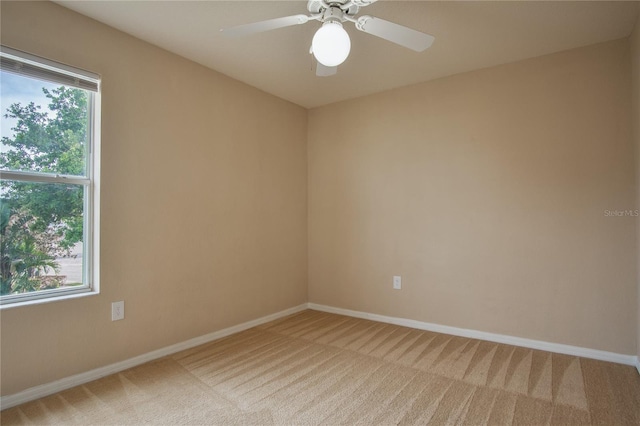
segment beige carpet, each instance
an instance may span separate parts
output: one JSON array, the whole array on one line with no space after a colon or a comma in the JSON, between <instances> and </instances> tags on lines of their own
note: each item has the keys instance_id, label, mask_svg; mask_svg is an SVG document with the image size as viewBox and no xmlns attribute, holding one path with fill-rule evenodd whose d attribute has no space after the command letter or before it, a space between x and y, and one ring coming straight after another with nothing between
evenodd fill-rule
<instances>
[{"instance_id":1,"label":"beige carpet","mask_svg":"<svg viewBox=\"0 0 640 426\"><path fill-rule=\"evenodd\" d=\"M0 418L3 425L20 424L167 424L342 425L448 424L535 425L558 424L640 425L640 376L632 367L440 334L309 310L298 314L29 403L3 411Z\"/></svg>"}]
</instances>

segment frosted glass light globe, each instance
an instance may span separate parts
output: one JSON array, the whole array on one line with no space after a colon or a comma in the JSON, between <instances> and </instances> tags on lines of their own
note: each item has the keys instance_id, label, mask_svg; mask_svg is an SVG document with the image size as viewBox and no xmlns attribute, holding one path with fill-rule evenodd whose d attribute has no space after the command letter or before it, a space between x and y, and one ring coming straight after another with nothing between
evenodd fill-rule
<instances>
[{"instance_id":1,"label":"frosted glass light globe","mask_svg":"<svg viewBox=\"0 0 640 426\"><path fill-rule=\"evenodd\" d=\"M350 39L347 33L339 22L325 22L323 25L315 34L312 41L312 48L315 58L322 64L329 67L337 66L344 62L348 56L350 51Z\"/></svg>"}]
</instances>

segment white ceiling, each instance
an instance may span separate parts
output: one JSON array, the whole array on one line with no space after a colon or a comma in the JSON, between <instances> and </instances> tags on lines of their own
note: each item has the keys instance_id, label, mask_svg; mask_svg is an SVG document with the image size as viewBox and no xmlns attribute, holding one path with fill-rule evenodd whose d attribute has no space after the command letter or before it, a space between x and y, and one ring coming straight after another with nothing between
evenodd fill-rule
<instances>
[{"instance_id":1,"label":"white ceiling","mask_svg":"<svg viewBox=\"0 0 640 426\"><path fill-rule=\"evenodd\" d=\"M366 14L378 17L431 34L436 38L432 47L424 52L418 53L356 30L350 23L344 24L352 40L351 54L335 76L322 78L315 75L315 65L309 50L313 34L320 25L317 21L237 39L227 39L218 30L241 24L306 12L306 1L56 1L66 7L270 93L307 108L318 106L432 79L629 36L638 16L640 1L584 1L580 2L502 1L477 1L465 2L443 1L380 1L361 10L359 15Z\"/></svg>"}]
</instances>

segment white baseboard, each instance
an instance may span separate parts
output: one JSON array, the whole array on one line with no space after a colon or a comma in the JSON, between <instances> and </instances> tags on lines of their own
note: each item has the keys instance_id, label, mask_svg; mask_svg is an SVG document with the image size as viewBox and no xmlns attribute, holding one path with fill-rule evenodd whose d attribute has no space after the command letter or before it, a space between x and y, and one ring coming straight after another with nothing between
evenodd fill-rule
<instances>
[{"instance_id":1,"label":"white baseboard","mask_svg":"<svg viewBox=\"0 0 640 426\"><path fill-rule=\"evenodd\" d=\"M68 389L136 366L168 355L216 340L280 318L307 309L309 305L305 303L301 305L221 330L156 350L122 361L45 384L36 386L14 394L0 397L0 409L5 409Z\"/></svg>"},{"instance_id":2,"label":"white baseboard","mask_svg":"<svg viewBox=\"0 0 640 426\"><path fill-rule=\"evenodd\" d=\"M637 357L636 364L636 368L639 374L640 374L640 360L637 356L636 359Z\"/></svg>"},{"instance_id":3,"label":"white baseboard","mask_svg":"<svg viewBox=\"0 0 640 426\"><path fill-rule=\"evenodd\" d=\"M413 320L368 313L322 305L309 303L309 309L338 314L418 329L493 342L570 355L628 365L636 365L640 374L640 363L637 356L627 355L599 350L554 343L498 334L474 330L441 325Z\"/></svg>"}]
</instances>

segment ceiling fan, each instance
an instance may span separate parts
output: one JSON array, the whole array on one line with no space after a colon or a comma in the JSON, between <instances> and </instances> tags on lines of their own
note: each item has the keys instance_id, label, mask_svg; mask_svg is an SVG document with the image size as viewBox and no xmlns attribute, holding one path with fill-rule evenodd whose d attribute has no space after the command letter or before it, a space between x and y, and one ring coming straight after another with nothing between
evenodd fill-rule
<instances>
[{"instance_id":1,"label":"ceiling fan","mask_svg":"<svg viewBox=\"0 0 640 426\"><path fill-rule=\"evenodd\" d=\"M349 37L342 24L346 22L352 22L358 30L384 39L418 52L425 51L433 42L435 37L392 22L366 15L356 17L361 7L367 6L378 0L309 0L307 6L309 15L300 14L241 25L221 30L226 37L238 37L295 25L304 24L312 20L320 21L322 25L313 37L311 51L317 61L316 76L328 76L336 74L338 65L344 62L349 54L351 45Z\"/></svg>"}]
</instances>

